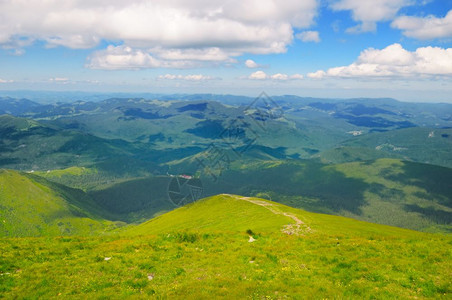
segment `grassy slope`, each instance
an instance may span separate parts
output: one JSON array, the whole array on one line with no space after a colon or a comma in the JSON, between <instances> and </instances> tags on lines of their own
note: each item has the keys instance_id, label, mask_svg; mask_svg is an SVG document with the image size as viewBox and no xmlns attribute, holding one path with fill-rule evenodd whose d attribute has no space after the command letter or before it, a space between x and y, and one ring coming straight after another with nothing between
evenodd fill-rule
<instances>
[{"instance_id":1,"label":"grassy slope","mask_svg":"<svg viewBox=\"0 0 452 300\"><path fill-rule=\"evenodd\" d=\"M386 298L447 298L451 296L450 261L452 240L450 236L423 233L333 216L310 213L273 203L274 211L294 215L305 223L301 235L287 235L280 231L284 224L293 223L293 218L273 213L265 207L242 200L237 196L219 195L176 210L127 231L122 236L89 238L75 237L70 238L2 239L0 246L0 291L5 297L78 298L114 299L127 297L140 298L161 298L210 299L219 297L268 299L291 298L355 298L359 299ZM250 234L256 239L253 243L248 242ZM135 235L141 233L153 233L150 235Z\"/></svg>"},{"instance_id":2,"label":"grassy slope","mask_svg":"<svg viewBox=\"0 0 452 300\"><path fill-rule=\"evenodd\" d=\"M80 234L84 235L95 234L114 224L103 220L95 214L97 207L91 204L79 194L70 194L76 192L55 185L47 182L41 178L29 175L25 176L15 171L9 170L0 170L0 236L33 236L56 235L69 235Z\"/></svg>"},{"instance_id":3,"label":"grassy slope","mask_svg":"<svg viewBox=\"0 0 452 300\"><path fill-rule=\"evenodd\" d=\"M237 197L232 197L225 195L217 196L203 199L186 206L177 209L143 223L129 231L132 234L148 234L167 233L173 231L188 229L195 230L234 231L240 231L244 232L248 229L256 230L277 231L277 229L287 223L287 217L276 215L269 211Z\"/></svg>"},{"instance_id":4,"label":"grassy slope","mask_svg":"<svg viewBox=\"0 0 452 300\"><path fill-rule=\"evenodd\" d=\"M42 181L53 189L70 191L68 196L74 196L71 200L76 202L81 199L84 200L82 204L88 204L88 207L83 207L88 211L93 212L110 220L118 220L136 223L143 222L157 215L174 209L174 205L168 201L167 188L169 181L168 176L148 176L146 177L120 178L107 172L100 171L96 168L78 167L70 167L70 168L45 171L35 171L32 176L36 180Z\"/></svg>"},{"instance_id":5,"label":"grassy slope","mask_svg":"<svg viewBox=\"0 0 452 300\"><path fill-rule=\"evenodd\" d=\"M305 223L301 231L303 235L308 235L318 227L322 231L334 234L342 234L346 232L350 235L371 235L375 233L382 235L390 235L417 236L417 232L390 226L369 223L343 217L309 212L264 199L226 194L222 194L200 200L150 220L127 230L124 234L138 235L171 233L173 231L189 230L202 232L209 231L245 232L249 229L253 231L278 232L283 226L294 222L291 218L280 214L285 212L295 216ZM270 206L276 213L267 208L243 199L262 202ZM304 228L314 226L310 229Z\"/></svg>"},{"instance_id":6,"label":"grassy slope","mask_svg":"<svg viewBox=\"0 0 452 300\"><path fill-rule=\"evenodd\" d=\"M144 178L137 178L99 187L94 190L90 190L88 194L102 209L114 215L117 219L128 222L142 222L157 215L174 209L174 206L168 201L167 188L169 183L168 177L164 176L151 176Z\"/></svg>"},{"instance_id":7,"label":"grassy slope","mask_svg":"<svg viewBox=\"0 0 452 300\"><path fill-rule=\"evenodd\" d=\"M230 193L271 198L288 205L313 211L346 216L366 221L426 231L450 231L452 219L452 169L436 166L403 161L395 159L380 159L375 161L359 162L331 165L326 165L309 161L279 161L257 162L246 164L237 164L223 174L217 182L213 183L206 178L203 183L207 194Z\"/></svg>"}]
</instances>

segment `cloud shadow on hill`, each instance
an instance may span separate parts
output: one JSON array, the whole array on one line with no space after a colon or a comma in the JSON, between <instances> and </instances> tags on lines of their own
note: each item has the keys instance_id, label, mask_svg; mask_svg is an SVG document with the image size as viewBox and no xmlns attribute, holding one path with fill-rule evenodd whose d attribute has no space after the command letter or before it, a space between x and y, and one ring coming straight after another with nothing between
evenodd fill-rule
<instances>
[{"instance_id":1,"label":"cloud shadow on hill","mask_svg":"<svg viewBox=\"0 0 452 300\"><path fill-rule=\"evenodd\" d=\"M313 210L324 208L337 212L344 210L360 215L362 213L360 207L366 204L364 196L364 192L373 186L359 179L347 177L341 172L318 163L308 162L299 163L297 162L289 162L269 167L263 166L251 169L247 169L239 171L233 170L229 170L224 173L219 181L210 185L206 184L206 194L227 193L248 194L252 191L258 190L263 191L270 191L277 194L287 196L299 196L312 197L318 199L318 201L313 208ZM275 202L279 199L273 199Z\"/></svg>"}]
</instances>

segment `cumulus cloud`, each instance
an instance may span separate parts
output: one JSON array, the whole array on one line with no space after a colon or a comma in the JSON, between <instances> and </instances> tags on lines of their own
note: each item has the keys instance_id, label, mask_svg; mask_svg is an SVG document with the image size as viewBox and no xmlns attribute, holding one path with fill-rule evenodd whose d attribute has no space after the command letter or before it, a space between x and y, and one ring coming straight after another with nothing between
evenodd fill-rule
<instances>
[{"instance_id":1,"label":"cumulus cloud","mask_svg":"<svg viewBox=\"0 0 452 300\"><path fill-rule=\"evenodd\" d=\"M346 66L331 68L326 71L321 70L312 73L308 73L308 78L320 79L326 77L356 78L371 77L379 78L386 77L402 77L406 78L422 76L428 77L435 76L452 76L452 48L428 47L422 47L415 50L417 51L406 51L401 45L396 43L389 46L381 50L370 48L362 51L356 62Z\"/></svg>"},{"instance_id":2,"label":"cumulus cloud","mask_svg":"<svg viewBox=\"0 0 452 300\"><path fill-rule=\"evenodd\" d=\"M448 38L452 37L452 10L450 10L444 18L438 18L431 15L426 17L422 17L402 16L397 18L392 22L391 26L398 29L402 30L405 36L417 39L424 40L440 38Z\"/></svg>"},{"instance_id":3,"label":"cumulus cloud","mask_svg":"<svg viewBox=\"0 0 452 300\"><path fill-rule=\"evenodd\" d=\"M100 58L96 67L105 69L155 67L154 55L166 60L192 60L192 56L199 61L203 55L207 61L226 61L244 53L263 54L284 52L293 39L293 29L307 28L312 24L317 12L318 0L287 0L282 2L275 0L213 0L209 1L199 0L188 1L182 0L132 0L128 1L110 0L100 0L96 1L84 0L63 1L55 0L42 1L38 0L20 1L6 0L0 2L0 45L13 44L15 40L26 38L33 42L37 40L43 41L47 47L61 46L78 49L87 49L99 45L101 41L112 41L119 42L130 48L133 54L117 57ZM131 62L127 68L126 62Z\"/></svg>"},{"instance_id":4,"label":"cumulus cloud","mask_svg":"<svg viewBox=\"0 0 452 300\"><path fill-rule=\"evenodd\" d=\"M287 74L277 73L270 76L270 78L274 80L288 80L289 78L289 76Z\"/></svg>"},{"instance_id":5,"label":"cumulus cloud","mask_svg":"<svg viewBox=\"0 0 452 300\"><path fill-rule=\"evenodd\" d=\"M92 54L89 58L89 62L86 66L93 69L104 69L111 70L130 69L153 68L162 67L162 62L156 59L149 54L141 50L136 50L126 46L119 46L115 47L110 45L107 49L98 51Z\"/></svg>"},{"instance_id":6,"label":"cumulus cloud","mask_svg":"<svg viewBox=\"0 0 452 300\"><path fill-rule=\"evenodd\" d=\"M316 79L321 79L327 76L327 73L326 72L322 70L319 70L315 72L311 72L307 74L308 79L309 78Z\"/></svg>"},{"instance_id":7,"label":"cumulus cloud","mask_svg":"<svg viewBox=\"0 0 452 300\"><path fill-rule=\"evenodd\" d=\"M103 50L96 51L88 57L88 62L86 66L93 69L116 70L128 69L132 70L150 68L186 68L201 67L207 64L223 64L236 62L236 60L229 57L225 52L218 48L200 49L164 49L159 47L150 49L135 49L125 45L117 46L109 46Z\"/></svg>"},{"instance_id":8,"label":"cumulus cloud","mask_svg":"<svg viewBox=\"0 0 452 300\"><path fill-rule=\"evenodd\" d=\"M182 75L168 74L164 74L166 75L159 75L157 78L160 80L178 80L197 81L202 81L218 79L213 77L200 74Z\"/></svg>"},{"instance_id":9,"label":"cumulus cloud","mask_svg":"<svg viewBox=\"0 0 452 300\"><path fill-rule=\"evenodd\" d=\"M257 80L263 80L268 78L268 76L265 72L261 71L257 71L255 72L251 74L250 74L248 78L250 79Z\"/></svg>"},{"instance_id":10,"label":"cumulus cloud","mask_svg":"<svg viewBox=\"0 0 452 300\"><path fill-rule=\"evenodd\" d=\"M250 59L249 59L245 61L245 66L248 68L257 68L260 66L257 63Z\"/></svg>"},{"instance_id":11,"label":"cumulus cloud","mask_svg":"<svg viewBox=\"0 0 452 300\"><path fill-rule=\"evenodd\" d=\"M320 42L319 32L317 31L305 31L297 34L294 36L304 42L316 42L316 43Z\"/></svg>"},{"instance_id":12,"label":"cumulus cloud","mask_svg":"<svg viewBox=\"0 0 452 300\"><path fill-rule=\"evenodd\" d=\"M330 6L330 8L336 11L340 11L347 10L351 11L353 20L360 22L359 24L346 30L349 33L357 33L375 31L377 22L382 21L392 20L400 9L405 6L413 4L413 0L377 0L379 1L371 0L341 0L333 2Z\"/></svg>"},{"instance_id":13,"label":"cumulus cloud","mask_svg":"<svg viewBox=\"0 0 452 300\"><path fill-rule=\"evenodd\" d=\"M294 80L301 79L304 77L300 74L294 74L289 76L289 75L281 73L277 73L272 75L269 75L264 72L259 70L253 73L248 76L248 79L257 80L274 80L281 81Z\"/></svg>"}]
</instances>

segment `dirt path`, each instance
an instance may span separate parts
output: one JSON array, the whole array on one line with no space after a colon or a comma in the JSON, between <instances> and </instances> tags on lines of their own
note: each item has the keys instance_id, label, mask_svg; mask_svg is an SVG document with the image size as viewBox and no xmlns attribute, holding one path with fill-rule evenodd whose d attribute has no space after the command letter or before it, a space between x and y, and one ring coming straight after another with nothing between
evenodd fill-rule
<instances>
[{"instance_id":1,"label":"dirt path","mask_svg":"<svg viewBox=\"0 0 452 300\"><path fill-rule=\"evenodd\" d=\"M289 235L299 235L307 232L311 232L312 230L311 228L298 218L298 217L291 213L279 211L274 204L265 201L259 200L254 199L250 197L241 197L238 199L244 200L257 205L264 207L273 213L277 215L282 215L291 218L296 224L290 224L284 225L281 231ZM226 194L225 195L231 196L233 195Z\"/></svg>"}]
</instances>

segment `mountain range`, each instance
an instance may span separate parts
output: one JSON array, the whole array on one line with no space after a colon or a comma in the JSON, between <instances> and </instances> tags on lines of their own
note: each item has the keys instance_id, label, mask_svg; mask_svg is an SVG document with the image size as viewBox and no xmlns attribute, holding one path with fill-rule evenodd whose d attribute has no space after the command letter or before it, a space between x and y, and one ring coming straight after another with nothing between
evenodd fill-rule
<instances>
[{"instance_id":1,"label":"mountain range","mask_svg":"<svg viewBox=\"0 0 452 300\"><path fill-rule=\"evenodd\" d=\"M449 231L451 219L452 104L403 103L392 99L359 99L337 100L287 96L269 97L265 93L256 98L210 95L173 95L155 99L133 98L113 98L100 101L82 101L42 104L26 99L2 98L0 102L0 132L0 163L2 168L30 172L51 182L77 189L102 209L110 221L139 222L176 208L167 198L171 178L183 174L199 178L203 185L203 197L223 193L233 193L251 196L265 195L269 199L312 211L341 215L368 221L427 231Z\"/></svg>"},{"instance_id":2,"label":"mountain range","mask_svg":"<svg viewBox=\"0 0 452 300\"><path fill-rule=\"evenodd\" d=\"M254 298L291 298L301 294L307 297L368 298L447 298L451 291L449 278L452 210L452 104L403 103L392 99L323 99L261 95L257 97L207 95L170 95L145 98L118 98L56 102L9 98L0 98L0 294L7 298L51 298L61 296L72 298L177 297L196 298L235 297L252 294Z\"/></svg>"}]
</instances>

